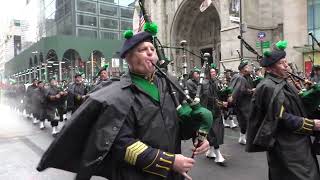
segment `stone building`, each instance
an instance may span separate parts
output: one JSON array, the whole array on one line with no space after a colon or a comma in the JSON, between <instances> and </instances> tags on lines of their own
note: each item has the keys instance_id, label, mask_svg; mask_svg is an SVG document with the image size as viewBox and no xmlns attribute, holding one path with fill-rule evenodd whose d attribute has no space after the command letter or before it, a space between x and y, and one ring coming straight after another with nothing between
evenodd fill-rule
<instances>
[{"instance_id":1,"label":"stone building","mask_svg":"<svg viewBox=\"0 0 320 180\"><path fill-rule=\"evenodd\" d=\"M187 40L187 49L197 54L208 52L213 55L213 61L217 63L222 62L228 68L237 69L239 62L239 58L237 50L241 51L240 44L238 37L240 33L239 22L231 21L232 9L237 0L213 0L213 2L204 12L200 12L199 8L203 0L149 0L145 2L146 9L152 20L158 24L159 28L158 36L162 44L168 46L179 46L180 40ZM295 63L300 70L305 69L305 55L310 53L310 41L308 35L308 23L309 17L307 13L309 10L308 2L313 1L319 2L316 0L249 0L242 0L242 21L244 33L242 37L260 54L262 54L261 45L258 39L258 34L263 34L263 50L271 48L278 41L283 39L288 40L289 44L287 49L289 62ZM165 49L166 55L173 60L173 70L179 74L181 73L182 61L182 54L181 50L171 49ZM201 59L188 54L188 67L201 66ZM256 56L243 47L243 57L252 59L255 64ZM320 62L319 58L316 62Z\"/></svg>"}]
</instances>

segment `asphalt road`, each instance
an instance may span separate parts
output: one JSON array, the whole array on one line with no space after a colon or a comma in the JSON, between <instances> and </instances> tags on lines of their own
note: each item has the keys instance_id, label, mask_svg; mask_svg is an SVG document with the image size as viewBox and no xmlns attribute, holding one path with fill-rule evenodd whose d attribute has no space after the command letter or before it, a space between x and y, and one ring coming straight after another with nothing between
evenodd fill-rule
<instances>
[{"instance_id":1,"label":"asphalt road","mask_svg":"<svg viewBox=\"0 0 320 180\"><path fill-rule=\"evenodd\" d=\"M40 158L52 141L51 130L50 124L46 122L46 130L40 130L37 125L33 125L31 121L12 110L7 106L3 105L0 105L0 157L1 161L0 170L0 180L72 180L76 176L72 173L55 169L49 169L41 173L36 171L35 169ZM226 129L225 138L225 144L221 146L221 151L226 159L226 166L222 167L216 164L213 160L207 159L204 155L202 156L196 157L196 165L189 173L194 180L267 180L267 171L268 171L265 153L248 153L244 152L244 146L240 145L237 141L239 134L239 129L232 130L230 129ZM184 155L191 156L191 141L184 141L182 145ZM104 178L94 177L93 180L101 180ZM63 124L58 125L61 128Z\"/></svg>"}]
</instances>

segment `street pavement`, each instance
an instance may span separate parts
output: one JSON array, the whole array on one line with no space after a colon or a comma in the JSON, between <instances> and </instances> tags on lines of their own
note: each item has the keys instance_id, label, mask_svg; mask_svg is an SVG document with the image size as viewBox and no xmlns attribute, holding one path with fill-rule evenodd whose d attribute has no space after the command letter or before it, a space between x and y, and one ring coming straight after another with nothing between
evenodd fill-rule
<instances>
[{"instance_id":1,"label":"street pavement","mask_svg":"<svg viewBox=\"0 0 320 180\"><path fill-rule=\"evenodd\" d=\"M0 158L1 162L0 169L0 180L73 180L75 175L72 173L60 170L50 168L41 173L36 171L36 167L42 155L54 138L52 137L50 124L46 122L46 130L40 130L37 125L33 125L31 121L12 110L7 106L0 104ZM214 160L207 159L204 155L196 157L196 163L194 168L189 173L194 180L267 180L267 171L268 171L265 153L248 153L244 152L244 146L237 143L239 132L238 128L234 130L226 129L225 138L225 144L221 147L221 151L226 159L226 166L224 167L215 164ZM191 150L191 141L182 141L183 154L190 157L192 153ZM92 180L102 180L105 178L97 177L93 177ZM59 124L59 128L61 128L63 124Z\"/></svg>"}]
</instances>

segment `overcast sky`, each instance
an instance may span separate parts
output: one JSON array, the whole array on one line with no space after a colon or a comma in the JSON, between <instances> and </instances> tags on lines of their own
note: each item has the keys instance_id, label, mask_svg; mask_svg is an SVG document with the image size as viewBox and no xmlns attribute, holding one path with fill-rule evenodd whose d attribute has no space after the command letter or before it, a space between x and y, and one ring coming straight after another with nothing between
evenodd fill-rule
<instances>
[{"instance_id":1,"label":"overcast sky","mask_svg":"<svg viewBox=\"0 0 320 180\"><path fill-rule=\"evenodd\" d=\"M6 31L9 24L12 19L21 19L21 17L24 18L22 17L26 16L21 13L23 8L26 4L26 0L0 0L0 35ZM135 1L133 0L121 0L119 1L120 5L126 6Z\"/></svg>"},{"instance_id":2,"label":"overcast sky","mask_svg":"<svg viewBox=\"0 0 320 180\"><path fill-rule=\"evenodd\" d=\"M10 20L15 18L19 19L21 14L20 13L20 12L22 8L25 4L26 0L0 0L0 33L4 33L3 32L9 24Z\"/></svg>"}]
</instances>

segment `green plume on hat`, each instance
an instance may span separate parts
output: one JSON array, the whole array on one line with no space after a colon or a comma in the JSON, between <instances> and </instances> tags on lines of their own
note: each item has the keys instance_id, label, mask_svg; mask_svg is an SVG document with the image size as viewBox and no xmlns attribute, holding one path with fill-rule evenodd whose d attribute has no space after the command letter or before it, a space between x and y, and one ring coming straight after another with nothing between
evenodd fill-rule
<instances>
[{"instance_id":1,"label":"green plume on hat","mask_svg":"<svg viewBox=\"0 0 320 180\"><path fill-rule=\"evenodd\" d=\"M276 43L276 47L280 50L282 50L286 49L286 48L288 44L288 42L286 41L280 41Z\"/></svg>"},{"instance_id":2,"label":"green plume on hat","mask_svg":"<svg viewBox=\"0 0 320 180\"><path fill-rule=\"evenodd\" d=\"M192 71L195 72L201 72L201 69L196 66L195 66Z\"/></svg>"},{"instance_id":3,"label":"green plume on hat","mask_svg":"<svg viewBox=\"0 0 320 180\"><path fill-rule=\"evenodd\" d=\"M104 69L107 69L109 67L109 63L105 64L101 67Z\"/></svg>"},{"instance_id":4,"label":"green plume on hat","mask_svg":"<svg viewBox=\"0 0 320 180\"><path fill-rule=\"evenodd\" d=\"M211 63L210 68L215 69L217 69L217 65L215 63Z\"/></svg>"},{"instance_id":5,"label":"green plume on hat","mask_svg":"<svg viewBox=\"0 0 320 180\"><path fill-rule=\"evenodd\" d=\"M265 57L270 57L271 55L271 51L268 50L263 53Z\"/></svg>"},{"instance_id":6,"label":"green plume on hat","mask_svg":"<svg viewBox=\"0 0 320 180\"><path fill-rule=\"evenodd\" d=\"M107 63L102 66L101 66L100 70L96 73L96 76L99 76L102 70L107 70L109 66L109 62Z\"/></svg>"},{"instance_id":7,"label":"green plume on hat","mask_svg":"<svg viewBox=\"0 0 320 180\"><path fill-rule=\"evenodd\" d=\"M156 23L152 22L149 22L145 23L144 27L144 31L151 33L153 36L157 36L156 35L158 31L158 27Z\"/></svg>"},{"instance_id":8,"label":"green plume on hat","mask_svg":"<svg viewBox=\"0 0 320 180\"><path fill-rule=\"evenodd\" d=\"M131 30L126 30L123 34L123 35L125 39L129 39L133 37L133 31Z\"/></svg>"},{"instance_id":9,"label":"green plume on hat","mask_svg":"<svg viewBox=\"0 0 320 180\"><path fill-rule=\"evenodd\" d=\"M243 64L248 63L250 62L246 59L243 60L239 63Z\"/></svg>"}]
</instances>

